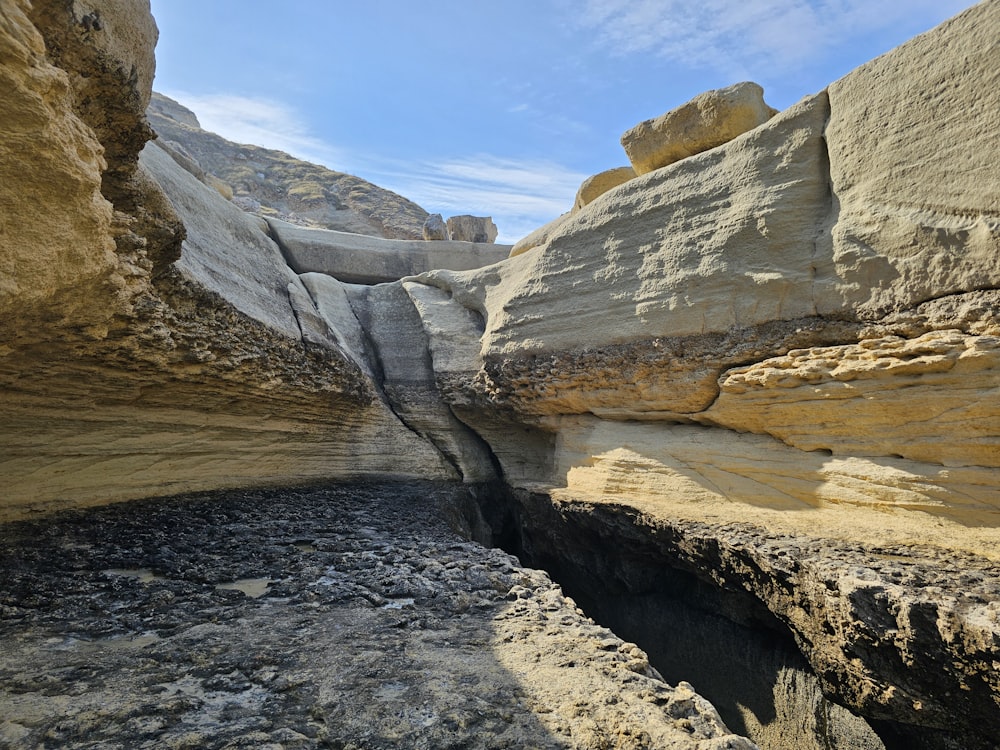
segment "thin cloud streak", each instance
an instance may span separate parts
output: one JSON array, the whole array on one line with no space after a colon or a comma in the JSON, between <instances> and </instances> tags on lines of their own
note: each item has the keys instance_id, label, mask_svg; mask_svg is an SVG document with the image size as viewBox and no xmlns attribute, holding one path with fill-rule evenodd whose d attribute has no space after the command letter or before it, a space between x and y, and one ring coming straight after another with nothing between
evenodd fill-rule
<instances>
[{"instance_id":1,"label":"thin cloud streak","mask_svg":"<svg viewBox=\"0 0 1000 750\"><path fill-rule=\"evenodd\" d=\"M691 66L714 68L727 73L752 68L812 64L818 62L837 44L849 38L883 30L922 18L943 18L970 6L965 0L843 0L743 0L739 3L721 0L586 0L578 22L584 28L598 30L598 42L619 54L652 53Z\"/></svg>"},{"instance_id":2,"label":"thin cloud streak","mask_svg":"<svg viewBox=\"0 0 1000 750\"><path fill-rule=\"evenodd\" d=\"M385 165L372 164L370 174L375 174L380 184L417 202L429 211L450 214L492 215L500 233L497 242L511 243L570 209L581 182L588 176L550 161L513 159L486 154L477 155L434 162L396 163L387 169Z\"/></svg>"}]
</instances>

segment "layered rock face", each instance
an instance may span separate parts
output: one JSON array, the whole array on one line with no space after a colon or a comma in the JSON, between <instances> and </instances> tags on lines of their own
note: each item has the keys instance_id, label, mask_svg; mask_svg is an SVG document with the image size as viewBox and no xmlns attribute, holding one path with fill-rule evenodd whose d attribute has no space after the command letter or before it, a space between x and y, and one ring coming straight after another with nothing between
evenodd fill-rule
<instances>
[{"instance_id":1,"label":"layered rock face","mask_svg":"<svg viewBox=\"0 0 1000 750\"><path fill-rule=\"evenodd\" d=\"M1000 572L1000 196L994 135L1000 128L1000 3L985 2L774 116L761 99L758 119L687 144L686 126L666 140L687 150L668 161L597 179L575 208L512 247L421 241L405 248L387 239L298 227L249 215L226 198L226 189L274 207L209 157L213 149L256 170L265 156L197 133L197 120L165 102L154 118L164 144L146 143L154 29L143 1L96 3L100 22L73 5L2 0L0 123L0 316L0 470L6 478L4 519L64 504L81 505L184 490L355 478L425 478L502 485L512 491L509 508L485 498L483 518L526 557L562 570L585 598L620 588L623 595L693 598L731 623L773 636L799 655L810 693L856 713L849 731L874 747L990 748L999 734ZM733 714L775 747L805 747L791 710L784 729ZM377 235L396 232L373 213L362 222ZM311 176L295 166L296 191L309 193Z\"/></svg>"},{"instance_id":2,"label":"layered rock face","mask_svg":"<svg viewBox=\"0 0 1000 750\"><path fill-rule=\"evenodd\" d=\"M109 501L176 490L256 483L288 483L321 477L378 475L457 477L456 471L431 445L403 425L318 312L308 291L260 224L189 173L157 145L143 146L151 134L143 114L150 96L155 28L145 1L95 4L99 25L73 5L5 1L3 17L4 135L2 141L3 272L0 374L0 469L7 480L3 516L20 516L35 508Z\"/></svg>"}]
</instances>

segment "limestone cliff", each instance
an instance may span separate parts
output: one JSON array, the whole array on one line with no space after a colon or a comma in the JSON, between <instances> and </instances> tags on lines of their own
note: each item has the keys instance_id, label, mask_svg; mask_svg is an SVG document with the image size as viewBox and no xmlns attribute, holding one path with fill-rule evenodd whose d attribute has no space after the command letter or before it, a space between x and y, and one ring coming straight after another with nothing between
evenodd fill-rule
<instances>
[{"instance_id":1,"label":"limestone cliff","mask_svg":"<svg viewBox=\"0 0 1000 750\"><path fill-rule=\"evenodd\" d=\"M6 479L2 516L187 490L364 478L425 478L493 484L510 492L481 494L480 531L563 575L583 600L628 597L624 627L658 623L653 599L709 612L721 632L781 645L797 660L772 687L777 694L807 683L813 724L802 731L799 711L769 708L749 717L738 695L728 716L776 747L852 747L823 734L835 714L868 747L989 748L1000 733L1000 553L1000 196L995 135L1000 129L1000 3L989 0L847 76L736 137L638 176L602 180L574 209L515 246L507 259L466 247L427 250L428 271L373 238L296 228L247 214L226 198L223 183L281 212L314 188L315 170L202 133L193 117L162 100L152 116L163 141L146 143L155 29L144 0L73 3L0 0L0 241L0 470ZM339 205L319 181L316 209L334 225L351 211L350 231L396 232L377 211ZM251 169L288 170L279 188L242 173L240 152ZM345 254L298 265L306 254ZM358 274L352 252L371 262Z\"/></svg>"},{"instance_id":2,"label":"limestone cliff","mask_svg":"<svg viewBox=\"0 0 1000 750\"><path fill-rule=\"evenodd\" d=\"M279 151L248 144L237 144L202 129L194 113L164 95L153 92L148 111L149 121L163 143L193 169L221 181L232 190L232 196L241 207L265 217L289 220L315 227L394 239L420 239L428 213L411 201L357 177L297 159Z\"/></svg>"}]
</instances>

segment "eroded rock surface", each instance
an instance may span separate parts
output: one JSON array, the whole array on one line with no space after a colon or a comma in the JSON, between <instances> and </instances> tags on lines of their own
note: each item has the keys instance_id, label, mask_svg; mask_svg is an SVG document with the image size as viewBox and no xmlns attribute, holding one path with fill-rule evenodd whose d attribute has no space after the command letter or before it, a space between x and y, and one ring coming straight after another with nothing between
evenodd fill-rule
<instances>
[{"instance_id":1,"label":"eroded rock surface","mask_svg":"<svg viewBox=\"0 0 1000 750\"><path fill-rule=\"evenodd\" d=\"M513 556L462 539L444 519L461 520L461 491L431 483L231 494L167 499L64 514L44 521L7 526L0 547L5 575L1 583L0 744L9 747L286 747L411 747L666 748L681 750L752 750L755 745L727 731L713 708L684 682L674 688L659 679L643 652L587 619L542 572L521 567Z\"/></svg>"}]
</instances>

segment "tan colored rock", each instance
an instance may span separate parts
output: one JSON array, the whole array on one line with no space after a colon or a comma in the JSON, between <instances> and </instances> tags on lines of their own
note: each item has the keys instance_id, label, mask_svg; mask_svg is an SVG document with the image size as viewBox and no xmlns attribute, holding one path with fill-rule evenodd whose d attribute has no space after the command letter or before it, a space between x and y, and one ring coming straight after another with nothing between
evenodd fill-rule
<instances>
[{"instance_id":1,"label":"tan colored rock","mask_svg":"<svg viewBox=\"0 0 1000 750\"><path fill-rule=\"evenodd\" d=\"M44 40L29 18L31 4L23 0L1 0L0 7L0 160L0 314L4 319L1 336L7 340L39 308L53 308L79 326L100 325L115 311L101 290L116 267L112 229L112 206L101 194L102 172L106 165L102 146L92 131L74 112L74 99L68 75L47 60Z\"/></svg>"},{"instance_id":2,"label":"tan colored rock","mask_svg":"<svg viewBox=\"0 0 1000 750\"><path fill-rule=\"evenodd\" d=\"M997 470L983 467L953 467L893 457L849 455L831 456L823 451L808 452L787 446L769 436L737 433L726 429L685 425L657 425L579 417L560 419L555 426L558 436L551 463L537 469L559 497L619 499L632 498L640 507L649 503L672 515L691 519L746 521L767 526L776 532L796 529L807 534L870 543L913 542L951 547L996 557L997 528L1000 523L1000 501L995 492ZM865 521L874 509L880 512L876 520Z\"/></svg>"},{"instance_id":3,"label":"tan colored rock","mask_svg":"<svg viewBox=\"0 0 1000 750\"><path fill-rule=\"evenodd\" d=\"M451 216L447 221L447 229L452 240L479 243L494 243L498 235L498 230L491 217L480 217L468 215Z\"/></svg>"},{"instance_id":4,"label":"tan colored rock","mask_svg":"<svg viewBox=\"0 0 1000 750\"><path fill-rule=\"evenodd\" d=\"M644 121L624 133L621 142L636 174L641 175L721 145L769 120L777 112L763 101L763 88L749 81L702 93L687 103L656 118Z\"/></svg>"},{"instance_id":5,"label":"tan colored rock","mask_svg":"<svg viewBox=\"0 0 1000 750\"><path fill-rule=\"evenodd\" d=\"M574 203L574 210L579 210L608 191L636 177L636 171L630 166L613 168L597 174L584 181L578 191Z\"/></svg>"},{"instance_id":6,"label":"tan colored rock","mask_svg":"<svg viewBox=\"0 0 1000 750\"><path fill-rule=\"evenodd\" d=\"M988 134L1000 132L1000 69L997 65L1000 4L987 1L861 67L830 86L831 117L826 131L832 190L837 199L824 233L818 237L816 298L818 310L826 315L849 305L869 318L960 291L1000 287L1000 191L996 187L1000 153Z\"/></svg>"},{"instance_id":7,"label":"tan colored rock","mask_svg":"<svg viewBox=\"0 0 1000 750\"><path fill-rule=\"evenodd\" d=\"M949 466L1000 467L1000 337L967 335L959 331L935 331L911 340L894 337L864 340L854 345L795 350L783 356L724 373L719 398L703 416L704 420L736 430L768 434L804 451L830 450L836 455L893 456Z\"/></svg>"},{"instance_id":8,"label":"tan colored rock","mask_svg":"<svg viewBox=\"0 0 1000 750\"><path fill-rule=\"evenodd\" d=\"M456 379L493 401L529 414L580 413L619 408L640 412L697 412L709 405L717 393L717 379L728 356L734 366L751 352L779 354L783 345L806 346L832 342L827 336L844 337L843 324L802 323L815 314L813 239L829 208L822 133L828 115L826 97L820 93L783 112L770 123L718 149L686 159L670 170L642 175L547 229L547 242L498 266L463 273L436 271L425 275L424 282L443 288L484 319L481 369Z\"/></svg>"}]
</instances>

